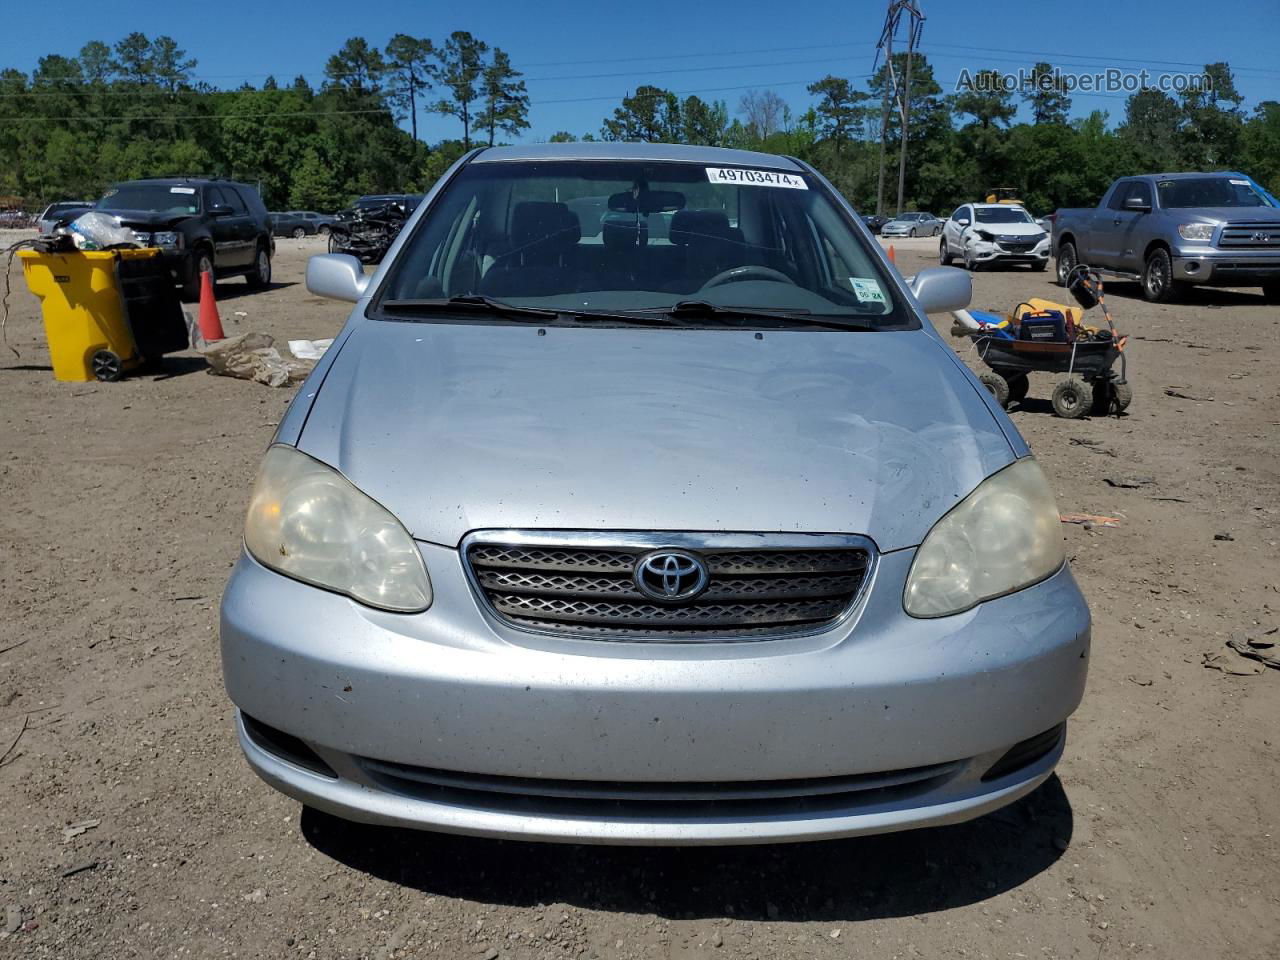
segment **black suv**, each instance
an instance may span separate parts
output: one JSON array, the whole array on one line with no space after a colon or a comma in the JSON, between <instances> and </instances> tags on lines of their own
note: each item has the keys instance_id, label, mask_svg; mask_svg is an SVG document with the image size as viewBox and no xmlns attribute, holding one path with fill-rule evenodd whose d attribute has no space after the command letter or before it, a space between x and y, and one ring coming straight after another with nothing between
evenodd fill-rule
<instances>
[{"instance_id":1,"label":"black suv","mask_svg":"<svg viewBox=\"0 0 1280 960\"><path fill-rule=\"evenodd\" d=\"M198 300L202 273L210 269L217 279L244 274L253 287L267 288L271 279L271 261L275 248L269 215L256 189L245 184L223 179L180 178L160 178L131 181L112 186L97 203L95 208L116 215L124 226L132 228L142 242L160 248L187 300Z\"/></svg>"}]
</instances>

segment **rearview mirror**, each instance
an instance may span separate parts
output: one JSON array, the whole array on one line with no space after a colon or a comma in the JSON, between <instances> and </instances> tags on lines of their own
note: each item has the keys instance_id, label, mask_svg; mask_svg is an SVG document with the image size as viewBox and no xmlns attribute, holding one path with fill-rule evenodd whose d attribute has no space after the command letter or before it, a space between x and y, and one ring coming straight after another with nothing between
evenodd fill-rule
<instances>
[{"instance_id":1,"label":"rearview mirror","mask_svg":"<svg viewBox=\"0 0 1280 960\"><path fill-rule=\"evenodd\" d=\"M972 285L969 273L953 267L934 267L922 271L908 282L912 293L926 314L948 313L968 307L972 294Z\"/></svg>"},{"instance_id":2,"label":"rearview mirror","mask_svg":"<svg viewBox=\"0 0 1280 960\"><path fill-rule=\"evenodd\" d=\"M363 297L368 287L370 279L365 273L359 260L347 254L323 254L312 256L308 261L305 280L308 291L319 296L356 303Z\"/></svg>"},{"instance_id":3,"label":"rearview mirror","mask_svg":"<svg viewBox=\"0 0 1280 960\"><path fill-rule=\"evenodd\" d=\"M1137 197L1131 197L1125 201L1124 206L1126 210L1145 213L1151 211L1151 205L1146 201Z\"/></svg>"},{"instance_id":4,"label":"rearview mirror","mask_svg":"<svg viewBox=\"0 0 1280 960\"><path fill-rule=\"evenodd\" d=\"M686 204L686 198L683 192L645 189L638 192L638 196L629 190L613 194L608 198L608 207L611 211L648 214L663 212L673 212L683 209Z\"/></svg>"}]
</instances>

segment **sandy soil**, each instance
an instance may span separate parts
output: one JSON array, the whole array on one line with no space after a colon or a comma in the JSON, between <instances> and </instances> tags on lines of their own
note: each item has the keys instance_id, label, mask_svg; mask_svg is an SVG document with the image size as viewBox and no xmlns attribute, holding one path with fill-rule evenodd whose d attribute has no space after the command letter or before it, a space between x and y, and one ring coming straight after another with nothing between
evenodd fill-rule
<instances>
[{"instance_id":1,"label":"sandy soil","mask_svg":"<svg viewBox=\"0 0 1280 960\"><path fill-rule=\"evenodd\" d=\"M54 382L34 302L15 271L8 349L0 357L0 715L0 779L0 956L78 958L186 957L767 958L1273 958L1279 953L1280 873L1277 838L1280 671L1255 671L1223 645L1232 634L1280 624L1280 459L1280 309L1264 306L1256 291L1197 293L1190 304L1150 307L1122 285L1112 286L1113 313L1131 339L1132 409L1127 417L1065 421L1048 412L1049 377L1034 377L1032 398L1012 414L1054 480L1061 509L1121 517L1118 528L1066 526L1074 568L1094 609L1095 643L1090 685L1057 776L1023 803L969 825L867 840L749 849L639 850L504 843L363 828L309 812L261 784L241 761L219 675L216 603L239 546L241 515L255 466L293 391L209 376L196 357L175 357L165 373L112 384ZM305 292L301 271L316 241L280 241L274 290L254 295L237 279L218 288L229 333L256 329L280 338L333 336L346 310ZM1001 308L1032 295L1056 296L1047 273L978 273L974 306ZM898 263L909 273L930 261L933 242L897 243ZM1204 655L1225 653L1229 673L1204 668Z\"/></svg>"}]
</instances>

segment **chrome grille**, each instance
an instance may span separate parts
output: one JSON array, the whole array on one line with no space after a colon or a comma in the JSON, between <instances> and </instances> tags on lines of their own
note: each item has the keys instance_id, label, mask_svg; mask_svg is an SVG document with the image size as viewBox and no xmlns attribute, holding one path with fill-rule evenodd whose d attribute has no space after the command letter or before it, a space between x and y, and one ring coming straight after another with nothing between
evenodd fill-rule
<instances>
[{"instance_id":1,"label":"chrome grille","mask_svg":"<svg viewBox=\"0 0 1280 960\"><path fill-rule=\"evenodd\" d=\"M747 639L814 631L841 617L857 599L873 561L870 543L862 538L838 535L646 534L561 534L586 543L554 543L555 533L504 531L473 536L464 547L465 560L478 591L495 615L522 628L603 639L688 640ZM654 601L639 590L633 578L638 560L662 547L690 551L704 563L710 576L705 591L689 601ZM545 542L500 543L484 539L504 535Z\"/></svg>"},{"instance_id":2,"label":"chrome grille","mask_svg":"<svg viewBox=\"0 0 1280 960\"><path fill-rule=\"evenodd\" d=\"M1218 242L1219 247L1239 248L1244 247L1280 249L1280 222L1264 220L1256 221L1230 221L1222 227Z\"/></svg>"}]
</instances>

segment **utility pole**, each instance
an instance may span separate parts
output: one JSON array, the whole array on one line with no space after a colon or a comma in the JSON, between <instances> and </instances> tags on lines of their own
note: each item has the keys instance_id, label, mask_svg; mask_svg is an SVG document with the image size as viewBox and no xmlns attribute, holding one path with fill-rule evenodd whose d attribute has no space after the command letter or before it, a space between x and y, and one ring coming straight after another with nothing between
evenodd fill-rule
<instances>
[{"instance_id":1,"label":"utility pole","mask_svg":"<svg viewBox=\"0 0 1280 960\"><path fill-rule=\"evenodd\" d=\"M913 58L919 44L925 17L921 11L919 0L890 0L877 49L876 66L883 50L885 57L886 77L883 86L884 95L882 109L876 213L882 215L884 206L885 159L890 97L896 102L900 120L900 150L897 206L896 213L901 214L904 200L905 174L910 112L910 87ZM908 15L907 46L903 84L900 88L893 58L893 45L899 31L904 13Z\"/></svg>"}]
</instances>

